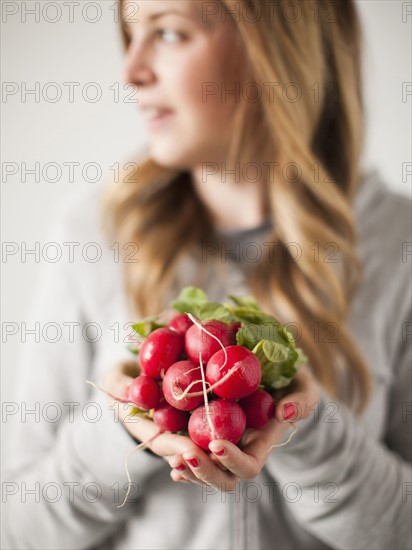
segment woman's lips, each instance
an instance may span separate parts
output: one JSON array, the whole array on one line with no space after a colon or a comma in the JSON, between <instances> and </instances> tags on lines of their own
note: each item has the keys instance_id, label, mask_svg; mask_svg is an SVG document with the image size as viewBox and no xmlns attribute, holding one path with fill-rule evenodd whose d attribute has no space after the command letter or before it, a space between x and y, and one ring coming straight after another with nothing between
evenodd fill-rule
<instances>
[{"instance_id":1,"label":"woman's lips","mask_svg":"<svg viewBox=\"0 0 412 550\"><path fill-rule=\"evenodd\" d=\"M143 109L142 108L142 112L146 122L147 126L151 129L156 129L160 127L164 124L170 119L173 114L172 110L165 108L148 107Z\"/></svg>"}]
</instances>

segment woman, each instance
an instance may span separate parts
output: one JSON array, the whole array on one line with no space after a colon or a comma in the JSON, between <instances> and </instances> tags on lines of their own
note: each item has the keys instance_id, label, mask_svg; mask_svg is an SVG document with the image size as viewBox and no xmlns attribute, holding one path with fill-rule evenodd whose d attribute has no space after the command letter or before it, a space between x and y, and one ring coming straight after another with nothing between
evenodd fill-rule
<instances>
[{"instance_id":1,"label":"woman","mask_svg":"<svg viewBox=\"0 0 412 550\"><path fill-rule=\"evenodd\" d=\"M7 472L6 542L12 548L409 548L411 492L410 365L411 295L407 257L401 257L401 244L409 242L409 200L390 192L375 173L361 174L358 166L362 143L362 104L360 88L360 30L353 2L156 1L122 5L122 26L126 48L125 80L139 88L139 106L147 119L149 134L149 157L101 196L99 189L64 206L58 214L52 239L82 244L103 243L99 262L67 262L49 266L32 311L33 320L83 327L80 340L73 330L54 346L44 343L24 349L20 382L22 402L34 395L40 404L66 404L65 414L54 424L44 414L35 429L26 422L16 422L17 453ZM238 447L221 440L212 442L209 455L184 437L165 433L128 459L133 486L130 504L118 509L127 488L122 459L141 441L148 441L157 431L152 421L132 418L128 410L89 390L84 379L103 380L107 389L120 396L136 371L123 343L135 318L160 311L187 284L202 286L212 300L223 300L227 294L253 293L262 306L292 328L309 361L277 405L276 421L262 431L249 430ZM39 498L22 500L22 486L39 488ZM111 243L102 235L99 213L101 203ZM296 422L297 432L289 442L290 422ZM259 253L252 258L248 253L252 244Z\"/></svg>"}]
</instances>

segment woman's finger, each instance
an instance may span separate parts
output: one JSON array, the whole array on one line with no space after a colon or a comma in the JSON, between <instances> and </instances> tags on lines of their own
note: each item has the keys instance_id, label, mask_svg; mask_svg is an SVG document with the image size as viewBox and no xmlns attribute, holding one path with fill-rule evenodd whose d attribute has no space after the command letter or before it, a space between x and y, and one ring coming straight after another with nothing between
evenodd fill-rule
<instances>
[{"instance_id":1,"label":"woman's finger","mask_svg":"<svg viewBox=\"0 0 412 550\"><path fill-rule=\"evenodd\" d=\"M204 453L185 452L183 455L185 462L200 483L204 483L220 491L230 491L234 489L239 480L240 479L231 472L225 472L218 468L210 458Z\"/></svg>"},{"instance_id":2,"label":"woman's finger","mask_svg":"<svg viewBox=\"0 0 412 550\"><path fill-rule=\"evenodd\" d=\"M212 452L227 469L235 475L242 479L251 479L257 476L263 467L267 459L270 448L279 441L282 437L290 428L287 423L279 423L275 419L263 428L258 430L248 429L246 436L240 448L227 440L216 440L210 443L209 448Z\"/></svg>"},{"instance_id":3,"label":"woman's finger","mask_svg":"<svg viewBox=\"0 0 412 550\"><path fill-rule=\"evenodd\" d=\"M223 471L227 471L227 469L221 462L217 456L212 453L209 456L209 458L213 461L215 465L221 469Z\"/></svg>"},{"instance_id":4,"label":"woman's finger","mask_svg":"<svg viewBox=\"0 0 412 550\"><path fill-rule=\"evenodd\" d=\"M188 483L192 483L192 481L190 481L185 478L176 470L171 470L170 475L170 476L175 482Z\"/></svg>"},{"instance_id":5,"label":"woman's finger","mask_svg":"<svg viewBox=\"0 0 412 550\"><path fill-rule=\"evenodd\" d=\"M189 468L180 454L174 455L168 459L169 464L172 469L171 474L172 479L177 481L182 478L188 481L195 482L199 482L199 481Z\"/></svg>"},{"instance_id":6,"label":"woman's finger","mask_svg":"<svg viewBox=\"0 0 412 550\"><path fill-rule=\"evenodd\" d=\"M125 389L139 373L139 371L137 363L132 361L128 362L125 361L116 365L105 373L103 381L103 388L119 398L124 399L125 395Z\"/></svg>"},{"instance_id":7,"label":"woman's finger","mask_svg":"<svg viewBox=\"0 0 412 550\"><path fill-rule=\"evenodd\" d=\"M291 392L281 398L276 405L276 420L281 423L284 422L295 422L308 417L312 414L319 401L320 398L319 385L307 366L301 368L295 378L291 387Z\"/></svg>"},{"instance_id":8,"label":"woman's finger","mask_svg":"<svg viewBox=\"0 0 412 550\"><path fill-rule=\"evenodd\" d=\"M174 455L181 455L185 452L198 452L203 453L203 451L187 436L166 432L154 440L150 445L151 450L157 454L164 457L170 457ZM158 429L158 428L151 420L150 422Z\"/></svg>"},{"instance_id":9,"label":"woman's finger","mask_svg":"<svg viewBox=\"0 0 412 550\"><path fill-rule=\"evenodd\" d=\"M224 440L214 440L209 446L210 450L217 455L222 464L234 475L241 479L252 479L258 475L263 465L263 462L254 456L244 453L240 448L228 441Z\"/></svg>"}]
</instances>

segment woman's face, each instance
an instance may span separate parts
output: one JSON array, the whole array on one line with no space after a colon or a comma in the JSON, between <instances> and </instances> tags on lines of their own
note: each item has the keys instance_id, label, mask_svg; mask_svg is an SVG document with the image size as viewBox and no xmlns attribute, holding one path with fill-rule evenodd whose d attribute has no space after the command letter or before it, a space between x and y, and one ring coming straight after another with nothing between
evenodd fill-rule
<instances>
[{"instance_id":1,"label":"woman's face","mask_svg":"<svg viewBox=\"0 0 412 550\"><path fill-rule=\"evenodd\" d=\"M242 61L240 50L235 51L235 27L229 16L222 20L220 1L214 3L195 0L152 0L124 2L123 18L131 40L125 59L124 80L138 86L138 106L145 118L149 134L150 156L161 165L176 168L190 169L204 162L224 162L230 136L230 128L239 95L233 92L240 87L239 78Z\"/></svg>"}]
</instances>

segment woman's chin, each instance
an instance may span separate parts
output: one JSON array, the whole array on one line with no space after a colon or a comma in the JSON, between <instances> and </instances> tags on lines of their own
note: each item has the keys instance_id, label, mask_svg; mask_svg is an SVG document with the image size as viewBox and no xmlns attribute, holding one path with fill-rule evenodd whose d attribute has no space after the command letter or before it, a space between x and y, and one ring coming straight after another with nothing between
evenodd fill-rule
<instances>
[{"instance_id":1,"label":"woman's chin","mask_svg":"<svg viewBox=\"0 0 412 550\"><path fill-rule=\"evenodd\" d=\"M160 166L171 169L179 169L184 170L189 168L192 164L190 161L189 155L185 154L181 151L176 151L172 147L163 148L152 146L149 148L150 158Z\"/></svg>"}]
</instances>

